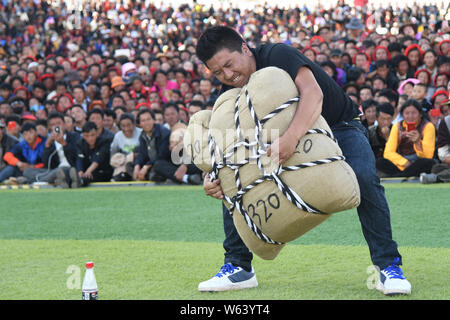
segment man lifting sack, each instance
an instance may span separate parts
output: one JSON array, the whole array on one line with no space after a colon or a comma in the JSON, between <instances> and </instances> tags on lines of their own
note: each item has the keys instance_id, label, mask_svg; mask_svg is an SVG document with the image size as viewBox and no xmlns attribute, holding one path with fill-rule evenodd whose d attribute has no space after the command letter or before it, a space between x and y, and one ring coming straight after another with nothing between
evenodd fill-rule
<instances>
[{"instance_id":1,"label":"man lifting sack","mask_svg":"<svg viewBox=\"0 0 450 320\"><path fill-rule=\"evenodd\" d=\"M345 161L326 121L320 116L311 129L299 142L292 157L282 165L278 166L266 155L266 151L271 142L286 130L295 112L299 98L297 88L287 73L279 68L267 67L252 74L246 86L229 90L218 98L212 111L202 111L195 114L191 120L185 138L185 144L194 164L209 174L212 179L219 177L224 194L224 202L233 216L233 220L240 236L249 249L263 259L274 259L286 243L296 239L322 222L333 213L350 209L359 205L360 200L359 187L354 172Z\"/></svg>"}]
</instances>

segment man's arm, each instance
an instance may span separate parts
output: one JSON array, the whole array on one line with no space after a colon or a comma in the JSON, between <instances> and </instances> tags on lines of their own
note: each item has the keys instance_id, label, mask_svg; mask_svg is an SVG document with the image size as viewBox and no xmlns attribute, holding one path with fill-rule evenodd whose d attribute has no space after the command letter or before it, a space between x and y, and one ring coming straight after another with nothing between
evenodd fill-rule
<instances>
[{"instance_id":1,"label":"man's arm","mask_svg":"<svg viewBox=\"0 0 450 320\"><path fill-rule=\"evenodd\" d=\"M311 70L307 67L301 67L298 71L297 75L294 81L300 94L300 100L294 117L285 133L279 138L272 143L267 152L272 159L277 160L278 158L278 163L283 163L291 157L294 152L298 142L312 126L321 114L322 110L323 93L316 80Z\"/></svg>"}]
</instances>

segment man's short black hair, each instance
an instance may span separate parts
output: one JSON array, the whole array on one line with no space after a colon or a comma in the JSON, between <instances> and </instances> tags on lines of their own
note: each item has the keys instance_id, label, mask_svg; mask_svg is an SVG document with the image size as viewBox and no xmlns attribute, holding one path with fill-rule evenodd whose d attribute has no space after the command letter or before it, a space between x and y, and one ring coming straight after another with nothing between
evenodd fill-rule
<instances>
[{"instance_id":1,"label":"man's short black hair","mask_svg":"<svg viewBox=\"0 0 450 320\"><path fill-rule=\"evenodd\" d=\"M379 60L375 61L375 69L377 69L381 67L385 67L383 66L389 67L389 63L388 60L382 59L383 60Z\"/></svg>"},{"instance_id":2,"label":"man's short black hair","mask_svg":"<svg viewBox=\"0 0 450 320\"><path fill-rule=\"evenodd\" d=\"M113 110L109 109L105 109L104 112L104 116L109 116L113 117L114 121L116 118L116 114Z\"/></svg>"},{"instance_id":3,"label":"man's short black hair","mask_svg":"<svg viewBox=\"0 0 450 320\"><path fill-rule=\"evenodd\" d=\"M123 113L120 117L119 121L119 125L120 127L120 123L124 120L129 119L133 124L135 123L135 119L133 115L134 114L128 113Z\"/></svg>"},{"instance_id":4,"label":"man's short black hair","mask_svg":"<svg viewBox=\"0 0 450 320\"><path fill-rule=\"evenodd\" d=\"M379 116L380 112L382 112L390 115L393 116L395 112L394 107L389 103L385 102L378 105L377 108L376 113L377 117Z\"/></svg>"},{"instance_id":5,"label":"man's short black hair","mask_svg":"<svg viewBox=\"0 0 450 320\"><path fill-rule=\"evenodd\" d=\"M204 31L198 41L196 48L196 54L199 59L204 63L209 60L219 51L223 49L227 49L231 52L236 52L234 51L242 52L242 44L244 43L244 39L236 31L229 27L223 26L215 26Z\"/></svg>"},{"instance_id":6,"label":"man's short black hair","mask_svg":"<svg viewBox=\"0 0 450 320\"><path fill-rule=\"evenodd\" d=\"M102 109L97 108L93 108L92 110L88 112L87 119L89 119L92 114L99 114L103 120L104 116L104 113Z\"/></svg>"},{"instance_id":7,"label":"man's short black hair","mask_svg":"<svg viewBox=\"0 0 450 320\"><path fill-rule=\"evenodd\" d=\"M98 129L96 124L93 122L89 121L85 123L82 128L82 133L87 133L93 130L97 130Z\"/></svg>"},{"instance_id":8,"label":"man's short black hair","mask_svg":"<svg viewBox=\"0 0 450 320\"><path fill-rule=\"evenodd\" d=\"M362 74L364 74L364 72L361 68L357 67L352 67L348 69L347 74L347 82L354 82L359 79Z\"/></svg>"},{"instance_id":9,"label":"man's short black hair","mask_svg":"<svg viewBox=\"0 0 450 320\"><path fill-rule=\"evenodd\" d=\"M396 106L398 104L399 96L397 92L389 88L383 88L385 89L381 89L378 93L378 96L386 97L390 102L394 102Z\"/></svg>"},{"instance_id":10,"label":"man's short black hair","mask_svg":"<svg viewBox=\"0 0 450 320\"><path fill-rule=\"evenodd\" d=\"M21 128L21 133L22 133L32 130L36 131L36 125L32 122L27 121L27 122L24 123Z\"/></svg>"},{"instance_id":11,"label":"man's short black hair","mask_svg":"<svg viewBox=\"0 0 450 320\"><path fill-rule=\"evenodd\" d=\"M163 107L163 112L165 112L165 110L171 107L175 108L177 112L179 112L179 108L178 105L172 102L170 102L166 103Z\"/></svg>"},{"instance_id":12,"label":"man's short black hair","mask_svg":"<svg viewBox=\"0 0 450 320\"><path fill-rule=\"evenodd\" d=\"M151 109L147 108L142 108L138 113L136 117L136 123L139 124L140 124L140 117L142 114L149 113L154 121L155 119L155 115L153 111Z\"/></svg>"},{"instance_id":13,"label":"man's short black hair","mask_svg":"<svg viewBox=\"0 0 450 320\"><path fill-rule=\"evenodd\" d=\"M378 102L376 100L372 99L369 99L365 101L361 104L361 106L364 111L368 108L373 106L377 107L378 106Z\"/></svg>"},{"instance_id":14,"label":"man's short black hair","mask_svg":"<svg viewBox=\"0 0 450 320\"><path fill-rule=\"evenodd\" d=\"M203 102L199 100L193 100L189 102L189 107L191 106L195 106L199 107L203 109L205 108L205 106Z\"/></svg>"},{"instance_id":15,"label":"man's short black hair","mask_svg":"<svg viewBox=\"0 0 450 320\"><path fill-rule=\"evenodd\" d=\"M56 112L51 112L48 116L47 120L50 121L51 119L58 118L62 120L64 123L64 115L62 113L55 111Z\"/></svg>"}]
</instances>

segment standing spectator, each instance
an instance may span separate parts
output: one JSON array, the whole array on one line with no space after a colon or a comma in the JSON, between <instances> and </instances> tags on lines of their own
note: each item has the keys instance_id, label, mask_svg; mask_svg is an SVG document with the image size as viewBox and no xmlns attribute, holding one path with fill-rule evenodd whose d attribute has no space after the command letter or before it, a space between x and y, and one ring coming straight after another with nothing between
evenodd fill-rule
<instances>
[{"instance_id":1,"label":"standing spectator","mask_svg":"<svg viewBox=\"0 0 450 320\"><path fill-rule=\"evenodd\" d=\"M76 175L70 175L71 183L71 188L83 187L87 186L92 182L105 182L110 181L112 174L112 168L109 163L110 159L110 147L108 142L99 137L98 134L96 124L92 122L87 122L83 125L82 132L82 138L78 141L77 146Z\"/></svg>"},{"instance_id":2,"label":"standing spectator","mask_svg":"<svg viewBox=\"0 0 450 320\"><path fill-rule=\"evenodd\" d=\"M421 105L417 100L411 99L405 102L401 108L401 113L405 119L392 127L389 137L385 147L384 158L377 160L377 169L387 175L393 177L408 177L415 176L417 177L424 172L429 174L434 163L433 159L435 148L435 128L432 123L423 118Z\"/></svg>"}]
</instances>

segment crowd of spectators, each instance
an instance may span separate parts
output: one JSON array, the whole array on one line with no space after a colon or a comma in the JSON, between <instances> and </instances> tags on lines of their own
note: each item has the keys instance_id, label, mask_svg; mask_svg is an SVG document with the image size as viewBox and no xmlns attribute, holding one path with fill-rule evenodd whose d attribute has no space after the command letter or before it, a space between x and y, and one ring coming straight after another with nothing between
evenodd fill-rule
<instances>
[{"instance_id":1,"label":"crowd of spectators","mask_svg":"<svg viewBox=\"0 0 450 320\"><path fill-rule=\"evenodd\" d=\"M353 5L364 1L336 1L331 8L301 6L283 7L269 4L257 5L250 10L233 6L203 6L199 1L175 6L135 0L79 0L74 7L63 1L35 1L22 0L0 2L0 183L15 184L45 182L65 188L85 186L92 182L113 181L172 181L176 183L201 184L201 172L194 166L177 162L184 132L191 116L200 110L212 109L222 86L195 54L196 41L204 29L213 25L227 25L237 29L251 47L266 42L279 42L294 46L322 67L360 107L362 120L368 131L380 177L418 176L443 172L438 178L424 181L448 181L450 164L449 139L450 43L450 5L439 4L427 5L373 7Z\"/></svg>"}]
</instances>

